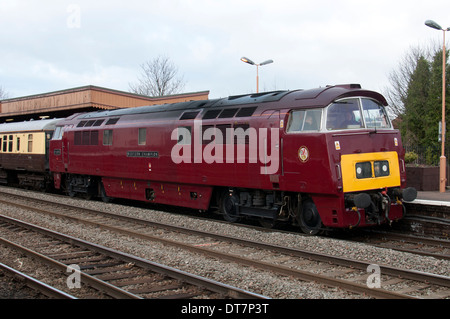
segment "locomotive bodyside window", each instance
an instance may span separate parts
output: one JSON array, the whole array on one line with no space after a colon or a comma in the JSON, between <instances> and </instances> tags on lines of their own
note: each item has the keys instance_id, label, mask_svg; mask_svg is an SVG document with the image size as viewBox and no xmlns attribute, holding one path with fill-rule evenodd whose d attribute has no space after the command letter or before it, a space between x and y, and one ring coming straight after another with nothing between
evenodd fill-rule
<instances>
[{"instance_id":1,"label":"locomotive bodyside window","mask_svg":"<svg viewBox=\"0 0 450 319\"><path fill-rule=\"evenodd\" d=\"M146 145L146 136L147 136L146 132L146 128L139 128L138 133L138 145Z\"/></svg>"},{"instance_id":2,"label":"locomotive bodyside window","mask_svg":"<svg viewBox=\"0 0 450 319\"><path fill-rule=\"evenodd\" d=\"M321 127L322 117L322 109L310 109L306 110L297 110L291 112L288 124L287 131L288 133L319 131Z\"/></svg>"},{"instance_id":3,"label":"locomotive bodyside window","mask_svg":"<svg viewBox=\"0 0 450 319\"><path fill-rule=\"evenodd\" d=\"M104 130L103 133L103 145L112 145L113 141L113 130Z\"/></svg>"}]
</instances>

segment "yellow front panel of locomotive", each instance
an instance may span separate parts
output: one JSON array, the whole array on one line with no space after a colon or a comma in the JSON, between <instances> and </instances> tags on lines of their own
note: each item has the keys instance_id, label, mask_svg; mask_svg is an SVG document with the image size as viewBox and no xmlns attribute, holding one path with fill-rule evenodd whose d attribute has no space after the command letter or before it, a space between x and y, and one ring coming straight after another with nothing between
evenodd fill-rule
<instances>
[{"instance_id":1,"label":"yellow front panel of locomotive","mask_svg":"<svg viewBox=\"0 0 450 319\"><path fill-rule=\"evenodd\" d=\"M343 192L353 192L367 190L378 189L388 187L395 187L400 186L400 174L398 156L397 152L378 152L374 153L349 154L341 156L341 166L342 172ZM374 163L378 161L388 161L389 165L389 176L383 176L375 177L374 168ZM371 177L357 178L357 163L366 163L371 162Z\"/></svg>"}]
</instances>

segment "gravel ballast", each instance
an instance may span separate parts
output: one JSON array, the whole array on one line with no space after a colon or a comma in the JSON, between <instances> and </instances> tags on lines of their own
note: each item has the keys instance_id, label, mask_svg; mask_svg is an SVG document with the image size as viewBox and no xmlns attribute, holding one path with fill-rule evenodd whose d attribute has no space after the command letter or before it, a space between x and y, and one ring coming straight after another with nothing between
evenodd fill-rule
<instances>
[{"instance_id":1,"label":"gravel ballast","mask_svg":"<svg viewBox=\"0 0 450 319\"><path fill-rule=\"evenodd\" d=\"M340 298L361 298L361 296L352 294L337 288L325 287L320 284L295 280L288 277L282 276L233 263L225 262L193 253L184 251L155 242L150 243L146 241L105 231L99 232L98 228L78 224L72 224L68 227L68 222L60 219L6 206L0 209L0 213L6 215L23 220L76 237L176 268L270 297L275 298L333 299ZM15 189L1 187L2 190L13 194L46 199L109 212L205 231L245 238L277 245L291 247L360 260L375 264L415 270L449 276L450 272L450 262L433 258L395 251L391 249L379 248L364 244L329 238L304 236L300 234L275 231L271 232L261 231L236 225L207 220L199 219L184 215L154 210L150 208L146 209L110 203L106 204L100 201L90 201L61 197ZM183 208L177 209L182 212Z\"/></svg>"}]
</instances>

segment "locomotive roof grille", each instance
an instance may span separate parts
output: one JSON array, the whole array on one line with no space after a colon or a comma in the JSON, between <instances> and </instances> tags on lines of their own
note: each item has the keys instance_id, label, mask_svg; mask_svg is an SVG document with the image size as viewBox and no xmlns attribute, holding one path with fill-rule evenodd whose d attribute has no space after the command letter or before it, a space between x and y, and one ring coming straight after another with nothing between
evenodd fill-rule
<instances>
[{"instance_id":1,"label":"locomotive roof grille","mask_svg":"<svg viewBox=\"0 0 450 319\"><path fill-rule=\"evenodd\" d=\"M194 111L196 112L184 112L182 116L181 115L180 120L184 120L195 119L198 114L201 112L198 111Z\"/></svg>"},{"instance_id":2,"label":"locomotive roof grille","mask_svg":"<svg viewBox=\"0 0 450 319\"><path fill-rule=\"evenodd\" d=\"M227 98L208 100L181 102L172 104L154 105L131 108L126 108L114 110L92 112L81 115L80 118L86 119L90 118L105 117L128 115L147 113L167 112L174 111L194 109L205 108L236 106L244 104L251 104L277 101L292 91L275 91L273 92L267 92L255 94L232 96Z\"/></svg>"},{"instance_id":3,"label":"locomotive roof grille","mask_svg":"<svg viewBox=\"0 0 450 319\"><path fill-rule=\"evenodd\" d=\"M234 117L238 110L238 108L235 108L231 109L225 109L220 113L219 118L229 118Z\"/></svg>"},{"instance_id":4,"label":"locomotive roof grille","mask_svg":"<svg viewBox=\"0 0 450 319\"><path fill-rule=\"evenodd\" d=\"M197 101L182 102L170 104L145 106L93 112L82 114L78 114L74 116L81 120L88 120L94 118L118 118L124 115L133 115L159 113L158 117L165 117L165 113L173 113L167 116L176 118L189 119L197 111L206 110L202 112L203 119L225 118L237 116L238 117L251 116L256 109L251 111L251 105L260 105L266 102L277 102L291 93L293 98L287 99L290 107L302 108L313 107L311 106L324 107L336 99L360 95L370 97L380 101L383 105L387 105L386 99L380 94L374 91L362 90L360 84L347 84L341 85L329 86L305 90L281 91L265 92L261 93L231 96L226 98ZM238 109L242 106L245 106L236 114L230 115L226 109ZM190 113L185 115L182 113Z\"/></svg>"}]
</instances>

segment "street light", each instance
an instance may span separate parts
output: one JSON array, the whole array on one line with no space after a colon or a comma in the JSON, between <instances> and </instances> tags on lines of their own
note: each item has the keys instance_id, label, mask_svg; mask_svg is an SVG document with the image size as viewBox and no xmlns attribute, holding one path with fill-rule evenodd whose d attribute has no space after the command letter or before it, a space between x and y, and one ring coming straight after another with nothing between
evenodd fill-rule
<instances>
[{"instance_id":1,"label":"street light","mask_svg":"<svg viewBox=\"0 0 450 319\"><path fill-rule=\"evenodd\" d=\"M267 65L268 64L273 63L273 60L267 60L258 64L252 61L252 60L245 57L242 57L241 60L242 61L251 65L256 65L257 69L256 84L257 82L256 89L256 93L259 93L259 72L258 70L259 66Z\"/></svg>"},{"instance_id":2,"label":"street light","mask_svg":"<svg viewBox=\"0 0 450 319\"><path fill-rule=\"evenodd\" d=\"M445 31L450 31L450 27L444 30L439 24L432 20L428 20L424 22L428 27L442 31L443 31L443 54L442 89L442 138L441 140L442 144L441 148L440 167L440 192L445 192L446 188L446 159L444 149L445 151L445 135L446 131L445 114L445 86L446 64L446 59L445 36Z\"/></svg>"}]
</instances>

